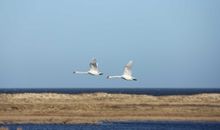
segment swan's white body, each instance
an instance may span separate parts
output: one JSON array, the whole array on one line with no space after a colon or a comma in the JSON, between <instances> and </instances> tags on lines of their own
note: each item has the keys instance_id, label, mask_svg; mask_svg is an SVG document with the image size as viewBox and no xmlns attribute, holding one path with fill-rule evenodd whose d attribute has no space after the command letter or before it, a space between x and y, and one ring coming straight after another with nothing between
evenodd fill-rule
<instances>
[{"instance_id":1,"label":"swan's white body","mask_svg":"<svg viewBox=\"0 0 220 130\"><path fill-rule=\"evenodd\" d=\"M132 76L132 71L131 70L133 62L134 61L129 61L127 65L124 67L124 71L123 75L117 76L107 76L108 79L119 78L121 78L125 80L132 81L132 80L136 81L137 79L136 78Z\"/></svg>"},{"instance_id":2,"label":"swan's white body","mask_svg":"<svg viewBox=\"0 0 220 130\"><path fill-rule=\"evenodd\" d=\"M89 65L90 66L90 70L85 72L75 71L72 73L79 74L88 74L96 76L100 75L104 74L103 73L99 71L98 66L98 65L95 58L93 58Z\"/></svg>"}]
</instances>

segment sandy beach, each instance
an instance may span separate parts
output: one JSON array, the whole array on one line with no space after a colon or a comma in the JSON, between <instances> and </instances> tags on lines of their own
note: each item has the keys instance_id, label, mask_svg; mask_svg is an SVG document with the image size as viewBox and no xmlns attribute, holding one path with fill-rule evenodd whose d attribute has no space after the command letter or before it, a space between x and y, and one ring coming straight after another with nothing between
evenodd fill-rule
<instances>
[{"instance_id":1,"label":"sandy beach","mask_svg":"<svg viewBox=\"0 0 220 130\"><path fill-rule=\"evenodd\" d=\"M13 123L60 123L64 124L79 123L95 123L103 121L134 121L157 120L162 120L207 121L220 121L220 94L203 94L183 96L158 96L126 94L110 94L104 93L82 94L66 94L44 93L26 93L22 94L0 94L0 124Z\"/></svg>"}]
</instances>

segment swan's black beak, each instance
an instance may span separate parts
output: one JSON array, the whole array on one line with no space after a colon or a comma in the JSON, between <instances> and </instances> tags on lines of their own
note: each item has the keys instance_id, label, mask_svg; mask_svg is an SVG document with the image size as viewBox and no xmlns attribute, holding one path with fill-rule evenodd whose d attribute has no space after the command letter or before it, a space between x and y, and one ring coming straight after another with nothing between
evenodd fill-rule
<instances>
[{"instance_id":1,"label":"swan's black beak","mask_svg":"<svg viewBox=\"0 0 220 130\"><path fill-rule=\"evenodd\" d=\"M134 79L132 80L137 81L137 79Z\"/></svg>"},{"instance_id":2,"label":"swan's black beak","mask_svg":"<svg viewBox=\"0 0 220 130\"><path fill-rule=\"evenodd\" d=\"M101 73L98 75L103 75L103 73Z\"/></svg>"}]
</instances>

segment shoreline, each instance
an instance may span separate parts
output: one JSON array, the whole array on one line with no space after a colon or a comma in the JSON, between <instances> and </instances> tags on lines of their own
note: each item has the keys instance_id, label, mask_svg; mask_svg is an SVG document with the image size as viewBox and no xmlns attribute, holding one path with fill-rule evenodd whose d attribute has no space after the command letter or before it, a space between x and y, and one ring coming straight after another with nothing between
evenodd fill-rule
<instances>
[{"instance_id":1,"label":"shoreline","mask_svg":"<svg viewBox=\"0 0 220 130\"><path fill-rule=\"evenodd\" d=\"M158 123L162 122L173 123L219 123L220 125L220 121L206 120L177 120L179 119L175 120L167 120L159 119L156 119L152 120L112 120L93 122L77 122L67 123L57 122L59 123L53 122L49 122L51 123L45 122L47 123L43 122L14 122L2 123L1 121L0 126L1 128L1 124L3 126L12 125L98 125L108 123Z\"/></svg>"},{"instance_id":2,"label":"shoreline","mask_svg":"<svg viewBox=\"0 0 220 130\"><path fill-rule=\"evenodd\" d=\"M37 121L32 122L30 121L24 121L20 122L16 121L6 122L0 122L0 125L23 125L27 124L42 125L63 125L67 124L70 125L76 125L80 124L84 125L89 124L96 124L96 125L108 123L133 123L138 122L136 123L142 122L140 123L151 122L183 122L200 123L220 123L220 121L219 120L207 119L208 118L197 120L199 119L182 119L178 118L168 119L161 119L164 117L159 117L157 118L153 118L145 120L145 119L128 120L106 120L92 121L84 121L76 122L78 121L63 123L65 122L55 122Z\"/></svg>"},{"instance_id":3,"label":"shoreline","mask_svg":"<svg viewBox=\"0 0 220 130\"><path fill-rule=\"evenodd\" d=\"M154 96L146 95L124 94L95 93L83 94L67 94L45 93L20 93L18 94L0 94L0 124L73 124L93 124L103 122L111 122L150 121L183 121L206 122L220 122L220 94L202 94L190 95Z\"/></svg>"}]
</instances>

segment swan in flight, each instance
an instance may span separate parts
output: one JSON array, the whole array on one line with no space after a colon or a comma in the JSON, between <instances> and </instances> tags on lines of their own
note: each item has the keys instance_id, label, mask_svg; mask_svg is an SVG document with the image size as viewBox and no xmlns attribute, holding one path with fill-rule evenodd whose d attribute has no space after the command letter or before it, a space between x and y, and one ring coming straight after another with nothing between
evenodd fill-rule
<instances>
[{"instance_id":1,"label":"swan in flight","mask_svg":"<svg viewBox=\"0 0 220 130\"><path fill-rule=\"evenodd\" d=\"M133 61L129 61L127 65L124 67L124 71L123 75L117 76L107 76L107 79L119 78L123 78L121 79L132 81L132 80L137 81L137 79L136 78L132 76L132 70L131 72Z\"/></svg>"},{"instance_id":2,"label":"swan in flight","mask_svg":"<svg viewBox=\"0 0 220 130\"><path fill-rule=\"evenodd\" d=\"M88 74L96 76L101 75L103 75L103 73L99 71L98 66L98 65L95 58L93 58L89 65L90 66L90 70L85 72L75 71L72 73L77 74Z\"/></svg>"}]
</instances>

